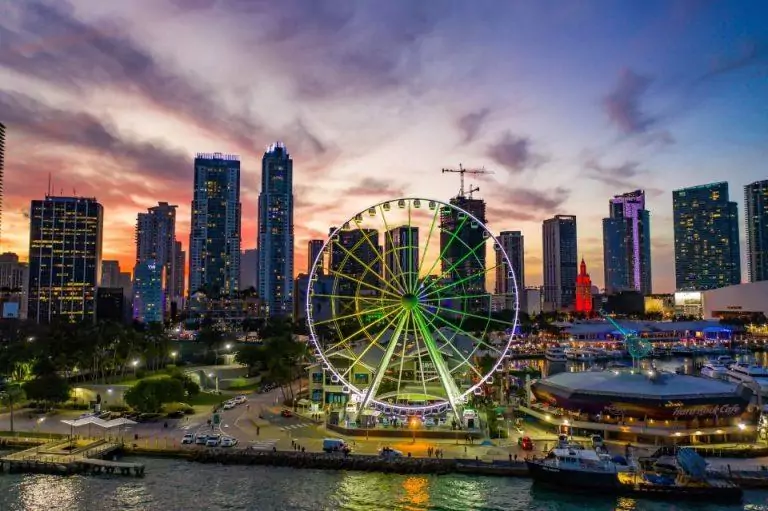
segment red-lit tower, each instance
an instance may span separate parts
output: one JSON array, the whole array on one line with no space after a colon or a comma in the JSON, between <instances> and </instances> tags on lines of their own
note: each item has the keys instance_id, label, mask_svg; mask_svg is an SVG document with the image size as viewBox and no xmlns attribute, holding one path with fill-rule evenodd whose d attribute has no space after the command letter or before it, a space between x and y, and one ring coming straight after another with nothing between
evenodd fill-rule
<instances>
[{"instance_id":1,"label":"red-lit tower","mask_svg":"<svg viewBox=\"0 0 768 511\"><path fill-rule=\"evenodd\" d=\"M586 264L582 257L579 274L577 275L576 282L576 298L574 311L578 313L590 314L593 310L591 290L592 285L590 275L587 273Z\"/></svg>"}]
</instances>

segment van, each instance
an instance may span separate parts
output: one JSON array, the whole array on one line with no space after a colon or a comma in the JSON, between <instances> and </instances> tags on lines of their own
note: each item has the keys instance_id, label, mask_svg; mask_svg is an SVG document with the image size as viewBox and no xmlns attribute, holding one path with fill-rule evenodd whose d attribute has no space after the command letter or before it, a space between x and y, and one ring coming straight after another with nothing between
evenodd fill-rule
<instances>
[{"instance_id":1,"label":"van","mask_svg":"<svg viewBox=\"0 0 768 511\"><path fill-rule=\"evenodd\" d=\"M335 452L340 452L347 448L347 445L344 440L340 439L324 439L322 448L324 452L328 453Z\"/></svg>"}]
</instances>

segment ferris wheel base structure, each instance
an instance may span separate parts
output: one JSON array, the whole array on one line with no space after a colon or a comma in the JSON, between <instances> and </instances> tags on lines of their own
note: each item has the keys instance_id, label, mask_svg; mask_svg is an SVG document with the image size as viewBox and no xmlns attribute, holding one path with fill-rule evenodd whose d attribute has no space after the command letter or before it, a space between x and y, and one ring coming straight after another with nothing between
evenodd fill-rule
<instances>
[{"instance_id":1,"label":"ferris wheel base structure","mask_svg":"<svg viewBox=\"0 0 768 511\"><path fill-rule=\"evenodd\" d=\"M326 378L348 396L357 414L373 413L402 417L452 414L461 423L463 410L473 396L486 396L495 373L503 368L518 321L518 296L516 279L507 253L484 223L484 214L474 214L454 203L422 198L403 198L380 202L353 215L332 231L312 265L306 293L306 310L310 344ZM512 314L511 322L491 315L498 302L507 305ZM493 278L505 280L493 294L486 291Z\"/></svg>"}]
</instances>

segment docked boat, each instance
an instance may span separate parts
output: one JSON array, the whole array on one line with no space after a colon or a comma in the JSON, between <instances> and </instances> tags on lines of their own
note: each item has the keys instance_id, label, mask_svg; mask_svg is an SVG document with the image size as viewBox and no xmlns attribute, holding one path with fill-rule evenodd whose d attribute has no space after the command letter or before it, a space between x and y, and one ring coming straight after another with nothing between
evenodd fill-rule
<instances>
[{"instance_id":1,"label":"docked boat","mask_svg":"<svg viewBox=\"0 0 768 511\"><path fill-rule=\"evenodd\" d=\"M727 373L729 380L733 382L759 386L763 394L768 393L768 369L756 364L744 363L737 363L730 366Z\"/></svg>"},{"instance_id":2,"label":"docked boat","mask_svg":"<svg viewBox=\"0 0 768 511\"><path fill-rule=\"evenodd\" d=\"M547 360L554 363L564 363L568 360L564 349L558 346L554 347L547 348L544 355Z\"/></svg>"},{"instance_id":3,"label":"docked boat","mask_svg":"<svg viewBox=\"0 0 768 511\"><path fill-rule=\"evenodd\" d=\"M723 503L740 503L744 494L741 488L731 483L707 477L705 461L693 449L681 448L669 462L661 463L656 460L631 468L607 454L587 449L580 450L562 446L553 450L543 459L527 459L526 463L530 474L535 483L556 487L560 491L601 493L638 498L658 498L672 500L696 500Z\"/></svg>"},{"instance_id":4,"label":"docked boat","mask_svg":"<svg viewBox=\"0 0 768 511\"><path fill-rule=\"evenodd\" d=\"M678 344L671 347L670 352L673 356L692 356L693 352L692 348L681 344Z\"/></svg>"},{"instance_id":5,"label":"docked boat","mask_svg":"<svg viewBox=\"0 0 768 511\"><path fill-rule=\"evenodd\" d=\"M724 380L728 379L728 368L723 364L718 361L710 361L703 366L701 370L701 376L713 379L720 380Z\"/></svg>"},{"instance_id":6,"label":"docked boat","mask_svg":"<svg viewBox=\"0 0 768 511\"><path fill-rule=\"evenodd\" d=\"M730 356L728 355L721 355L716 358L717 362L721 364L727 368L737 362Z\"/></svg>"}]
</instances>

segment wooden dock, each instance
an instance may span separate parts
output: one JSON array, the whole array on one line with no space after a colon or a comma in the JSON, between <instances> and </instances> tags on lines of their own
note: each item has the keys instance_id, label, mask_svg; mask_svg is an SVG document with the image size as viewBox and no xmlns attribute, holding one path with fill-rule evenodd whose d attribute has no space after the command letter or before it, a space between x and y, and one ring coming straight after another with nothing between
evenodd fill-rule
<instances>
[{"instance_id":1,"label":"wooden dock","mask_svg":"<svg viewBox=\"0 0 768 511\"><path fill-rule=\"evenodd\" d=\"M18 452L12 453L0 458L0 472L5 470L7 466L8 473L39 473L62 474L109 474L132 475L140 477L144 475L145 468L143 464L112 461L101 459L122 447L120 444L99 440L86 443L59 440Z\"/></svg>"}]
</instances>

